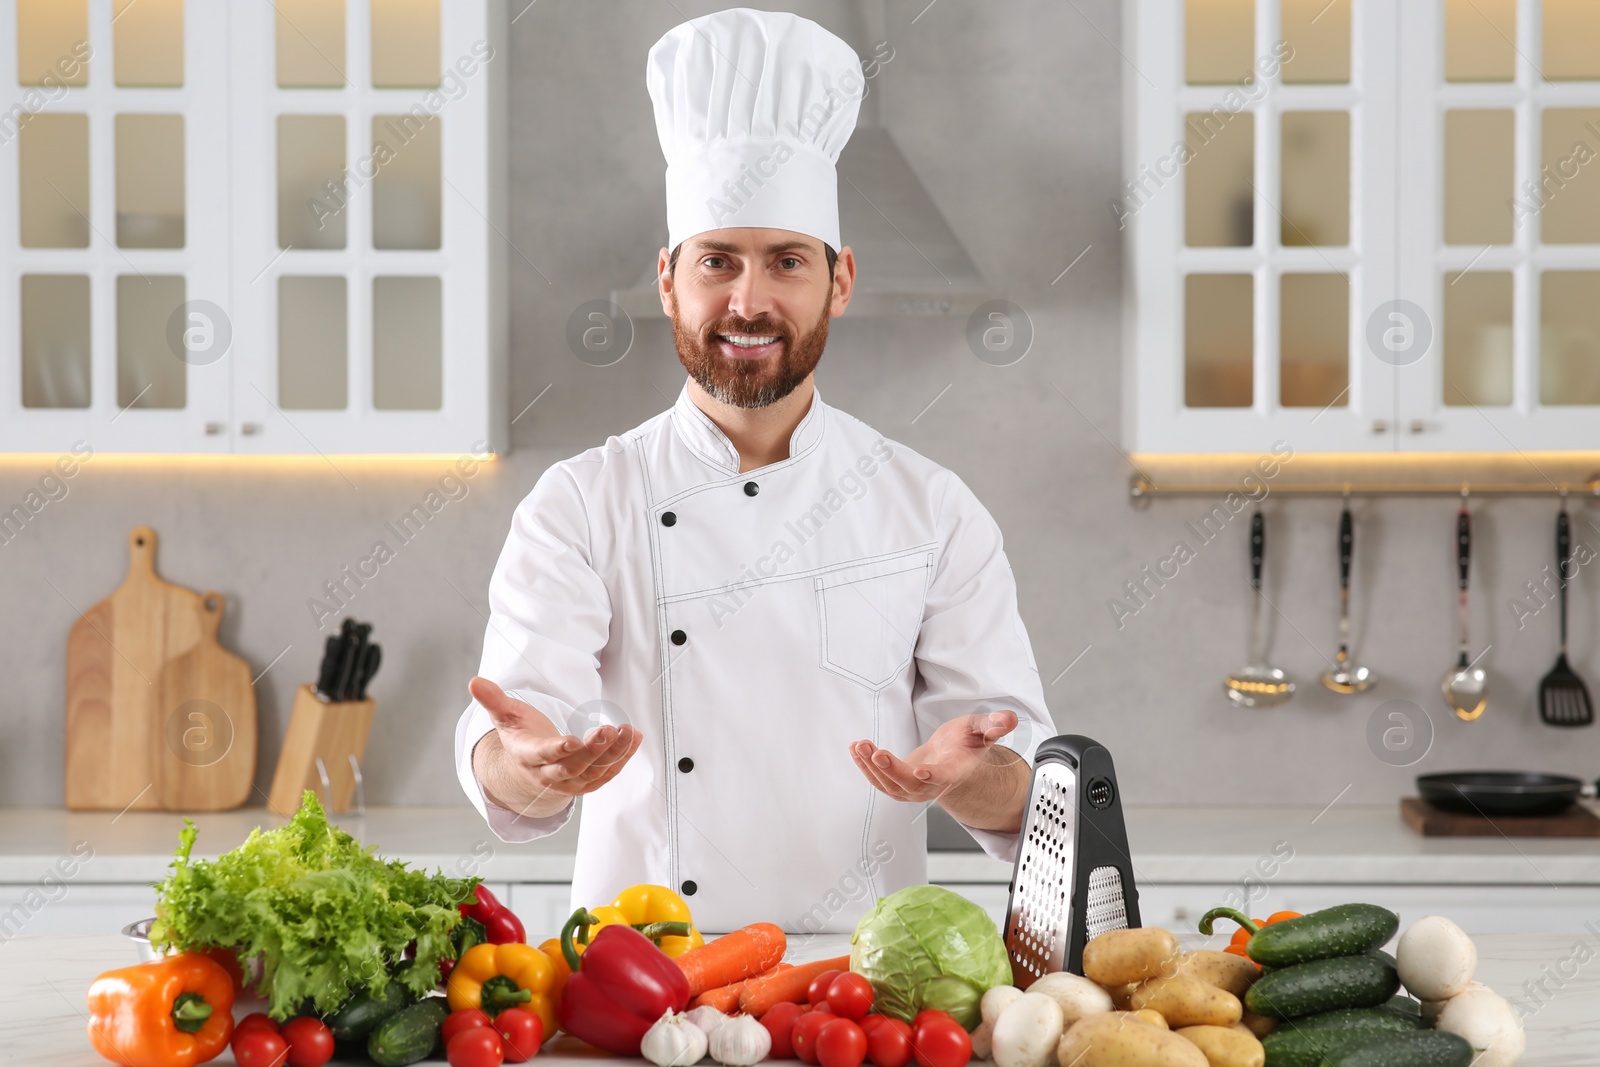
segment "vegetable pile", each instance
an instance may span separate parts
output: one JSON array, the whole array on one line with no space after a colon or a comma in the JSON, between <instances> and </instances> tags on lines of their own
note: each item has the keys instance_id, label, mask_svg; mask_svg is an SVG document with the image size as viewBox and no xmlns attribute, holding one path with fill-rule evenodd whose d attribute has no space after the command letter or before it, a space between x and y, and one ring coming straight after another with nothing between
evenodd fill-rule
<instances>
[{"instance_id":1,"label":"vegetable pile","mask_svg":"<svg viewBox=\"0 0 1600 1067\"><path fill-rule=\"evenodd\" d=\"M157 886L157 919L149 935L155 949L201 950L215 947L232 948L239 959L261 970L253 984L269 1001L269 1016L283 1020L308 1001L320 1012L333 1012L359 991L381 993L392 979L419 997L439 984L440 961L456 956L450 934L463 919L459 906L472 897L477 878L457 879L408 869L402 862L379 860L349 834L330 824L314 793L307 790L299 811L282 827L269 831L253 830L243 845L210 861L189 859L198 831L187 818L169 876ZM413 944L414 959L403 958Z\"/></svg>"}]
</instances>

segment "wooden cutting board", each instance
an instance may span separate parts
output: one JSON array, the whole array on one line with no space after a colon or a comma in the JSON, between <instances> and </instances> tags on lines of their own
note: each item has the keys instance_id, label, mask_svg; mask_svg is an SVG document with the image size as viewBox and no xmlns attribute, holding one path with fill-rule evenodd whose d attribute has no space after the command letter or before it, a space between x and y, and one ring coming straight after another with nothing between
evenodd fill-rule
<instances>
[{"instance_id":1,"label":"wooden cutting board","mask_svg":"<svg viewBox=\"0 0 1600 1067\"><path fill-rule=\"evenodd\" d=\"M1413 830L1425 837L1440 836L1507 837L1600 837L1600 818L1581 804L1575 804L1561 813L1541 816L1484 816L1454 812L1439 808L1415 797L1406 797L1400 801L1402 817Z\"/></svg>"},{"instance_id":2,"label":"wooden cutting board","mask_svg":"<svg viewBox=\"0 0 1600 1067\"><path fill-rule=\"evenodd\" d=\"M163 808L176 811L211 811L237 808L249 798L254 780L257 749L257 711L250 669L245 660L218 645L217 634L226 603L223 594L209 590L198 599L200 637L191 649L167 661L160 673L158 710L164 732L155 767L155 791Z\"/></svg>"},{"instance_id":3,"label":"wooden cutting board","mask_svg":"<svg viewBox=\"0 0 1600 1067\"><path fill-rule=\"evenodd\" d=\"M66 675L65 802L70 810L158 809L160 804L155 781L157 751L162 742L162 724L158 709L162 669L169 660L190 650L200 638L201 607L198 594L158 578L154 566L156 535L149 527L138 527L129 534L129 573L120 588L81 615L68 634Z\"/></svg>"}]
</instances>

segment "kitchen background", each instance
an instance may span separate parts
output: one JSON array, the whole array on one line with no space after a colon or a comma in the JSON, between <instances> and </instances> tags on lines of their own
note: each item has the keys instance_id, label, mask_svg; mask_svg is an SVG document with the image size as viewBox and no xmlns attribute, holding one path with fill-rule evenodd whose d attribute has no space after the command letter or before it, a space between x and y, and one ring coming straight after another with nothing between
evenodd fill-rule
<instances>
[{"instance_id":1,"label":"kitchen background","mask_svg":"<svg viewBox=\"0 0 1600 1067\"><path fill-rule=\"evenodd\" d=\"M1220 498L1172 498L1132 508L1122 438L1124 255L1112 200L1122 195L1125 59L1116 0L888 0L873 19L852 3L782 3L842 34L865 56L887 55L869 84L886 127L989 288L1024 308L1036 334L1025 359L999 368L974 357L960 318L870 318L851 313L833 323L817 383L826 400L959 473L1000 523L1050 706L1061 730L1089 735L1110 747L1129 803L1394 803L1420 771L1509 766L1595 777L1600 751L1592 731L1564 732L1539 725L1536 686L1556 655L1555 608L1520 619L1509 602L1546 577L1552 554L1554 498L1475 498L1472 638L1491 674L1489 710L1475 723L1458 722L1441 701L1439 679L1456 654L1453 498L1355 499L1354 654L1381 679L1367 694L1337 698L1315 683L1337 644L1336 499L1266 499L1272 659L1301 683L1286 707L1249 713L1227 705L1221 679L1245 660L1250 604L1245 516L1233 521L1131 616L1112 612L1128 581L1165 558ZM324 640L339 618L318 620L310 604L382 539L396 552L340 612L373 622L385 655L365 765L367 804L462 806L451 741L484 640L486 586L514 506L546 467L666 409L684 381L665 319L636 315L633 345L621 362L599 368L574 356L566 335L575 308L637 284L665 238L661 158L643 78L645 52L666 28L719 5L648 0L513 0L507 47L491 61L509 67L510 267L510 455L484 467L412 539L399 543L388 527L442 483L447 463L337 458L255 461L94 455L30 523L0 544L0 637L10 669L0 704L12 740L0 749L0 806L62 804L64 638L79 613L122 582L128 530L146 523L161 536L157 567L168 580L229 597L220 639L259 671L260 747L253 804L264 803L296 686L314 679ZM1397 699L1424 710L1434 735L1425 759L1403 768L1384 761L1368 738L1378 708ZM1571 586L1571 659L1578 673L1600 683L1600 581L1585 567ZM0 460L0 507L8 509L41 482L54 457L39 455ZM1600 512L1573 501L1575 543L1600 548Z\"/></svg>"}]
</instances>

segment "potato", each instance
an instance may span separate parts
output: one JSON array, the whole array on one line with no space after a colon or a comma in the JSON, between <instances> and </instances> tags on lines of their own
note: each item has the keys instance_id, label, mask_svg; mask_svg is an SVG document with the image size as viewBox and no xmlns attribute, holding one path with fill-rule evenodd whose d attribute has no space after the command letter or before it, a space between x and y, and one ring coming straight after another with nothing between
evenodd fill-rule
<instances>
[{"instance_id":1,"label":"potato","mask_svg":"<svg viewBox=\"0 0 1600 1067\"><path fill-rule=\"evenodd\" d=\"M1210 1067L1206 1056L1195 1045L1176 1034L1127 1015L1105 1013L1088 1017L1070 1027L1060 1040L1057 1059L1061 1067Z\"/></svg>"},{"instance_id":2,"label":"potato","mask_svg":"<svg viewBox=\"0 0 1600 1067\"><path fill-rule=\"evenodd\" d=\"M1195 978L1210 985L1223 989L1242 999L1250 987L1260 976L1260 969L1246 958L1224 952L1209 950L1181 952L1174 974Z\"/></svg>"},{"instance_id":3,"label":"potato","mask_svg":"<svg viewBox=\"0 0 1600 1067\"><path fill-rule=\"evenodd\" d=\"M1239 1023L1260 1040L1276 1030L1280 1024L1278 1020L1252 1012L1244 1009Z\"/></svg>"},{"instance_id":4,"label":"potato","mask_svg":"<svg viewBox=\"0 0 1600 1067\"><path fill-rule=\"evenodd\" d=\"M1065 1026L1069 1026L1085 1016L1112 1011L1113 1005L1110 994L1091 980L1068 972L1053 972L1039 978L1028 986L1027 993L1045 995L1055 1001L1061 1009Z\"/></svg>"},{"instance_id":5,"label":"potato","mask_svg":"<svg viewBox=\"0 0 1600 1067\"><path fill-rule=\"evenodd\" d=\"M1473 941L1460 927L1447 918L1437 915L1424 917L1412 924L1401 937L1396 950L1399 975L1406 990L1420 1000L1429 1001L1446 1000L1466 990L1472 981L1478 962L1478 952Z\"/></svg>"},{"instance_id":6,"label":"potato","mask_svg":"<svg viewBox=\"0 0 1600 1067\"><path fill-rule=\"evenodd\" d=\"M1129 999L1139 983L1135 982L1110 987L1108 991L1112 999L1114 1008L1121 1010L1129 1010Z\"/></svg>"},{"instance_id":7,"label":"potato","mask_svg":"<svg viewBox=\"0 0 1600 1067\"><path fill-rule=\"evenodd\" d=\"M1164 1030L1169 1028L1165 1018L1155 1011L1148 1009L1137 1011L1115 1011L1110 1014L1123 1015L1152 1024Z\"/></svg>"},{"instance_id":8,"label":"potato","mask_svg":"<svg viewBox=\"0 0 1600 1067\"><path fill-rule=\"evenodd\" d=\"M1115 986L1159 976L1171 967L1179 952L1178 942L1173 934L1161 928L1134 928L1107 931L1093 938L1085 945L1083 953L1083 974L1104 986Z\"/></svg>"},{"instance_id":9,"label":"potato","mask_svg":"<svg viewBox=\"0 0 1600 1067\"><path fill-rule=\"evenodd\" d=\"M1260 1041L1249 1033L1242 1033L1230 1028L1203 1025L1181 1028L1175 1032L1201 1050L1211 1067L1263 1067L1265 1060L1265 1051Z\"/></svg>"},{"instance_id":10,"label":"potato","mask_svg":"<svg viewBox=\"0 0 1600 1067\"><path fill-rule=\"evenodd\" d=\"M1197 1025L1210 1025L1226 1027L1241 1019L1243 1009L1239 998L1226 991L1189 977L1149 978L1135 990L1130 1000L1132 1009L1150 1008L1161 1013L1173 1028Z\"/></svg>"}]
</instances>

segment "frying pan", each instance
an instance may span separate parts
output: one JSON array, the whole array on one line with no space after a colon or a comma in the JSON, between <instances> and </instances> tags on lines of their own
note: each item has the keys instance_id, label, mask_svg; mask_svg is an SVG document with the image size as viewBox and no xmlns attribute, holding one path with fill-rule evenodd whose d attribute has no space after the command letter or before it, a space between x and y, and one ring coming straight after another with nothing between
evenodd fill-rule
<instances>
[{"instance_id":1,"label":"frying pan","mask_svg":"<svg viewBox=\"0 0 1600 1067\"><path fill-rule=\"evenodd\" d=\"M1470 814L1497 815L1550 815L1566 810L1582 795L1595 795L1595 790L1579 779L1567 776L1530 772L1476 771L1420 775L1416 781L1422 799L1440 808Z\"/></svg>"}]
</instances>

